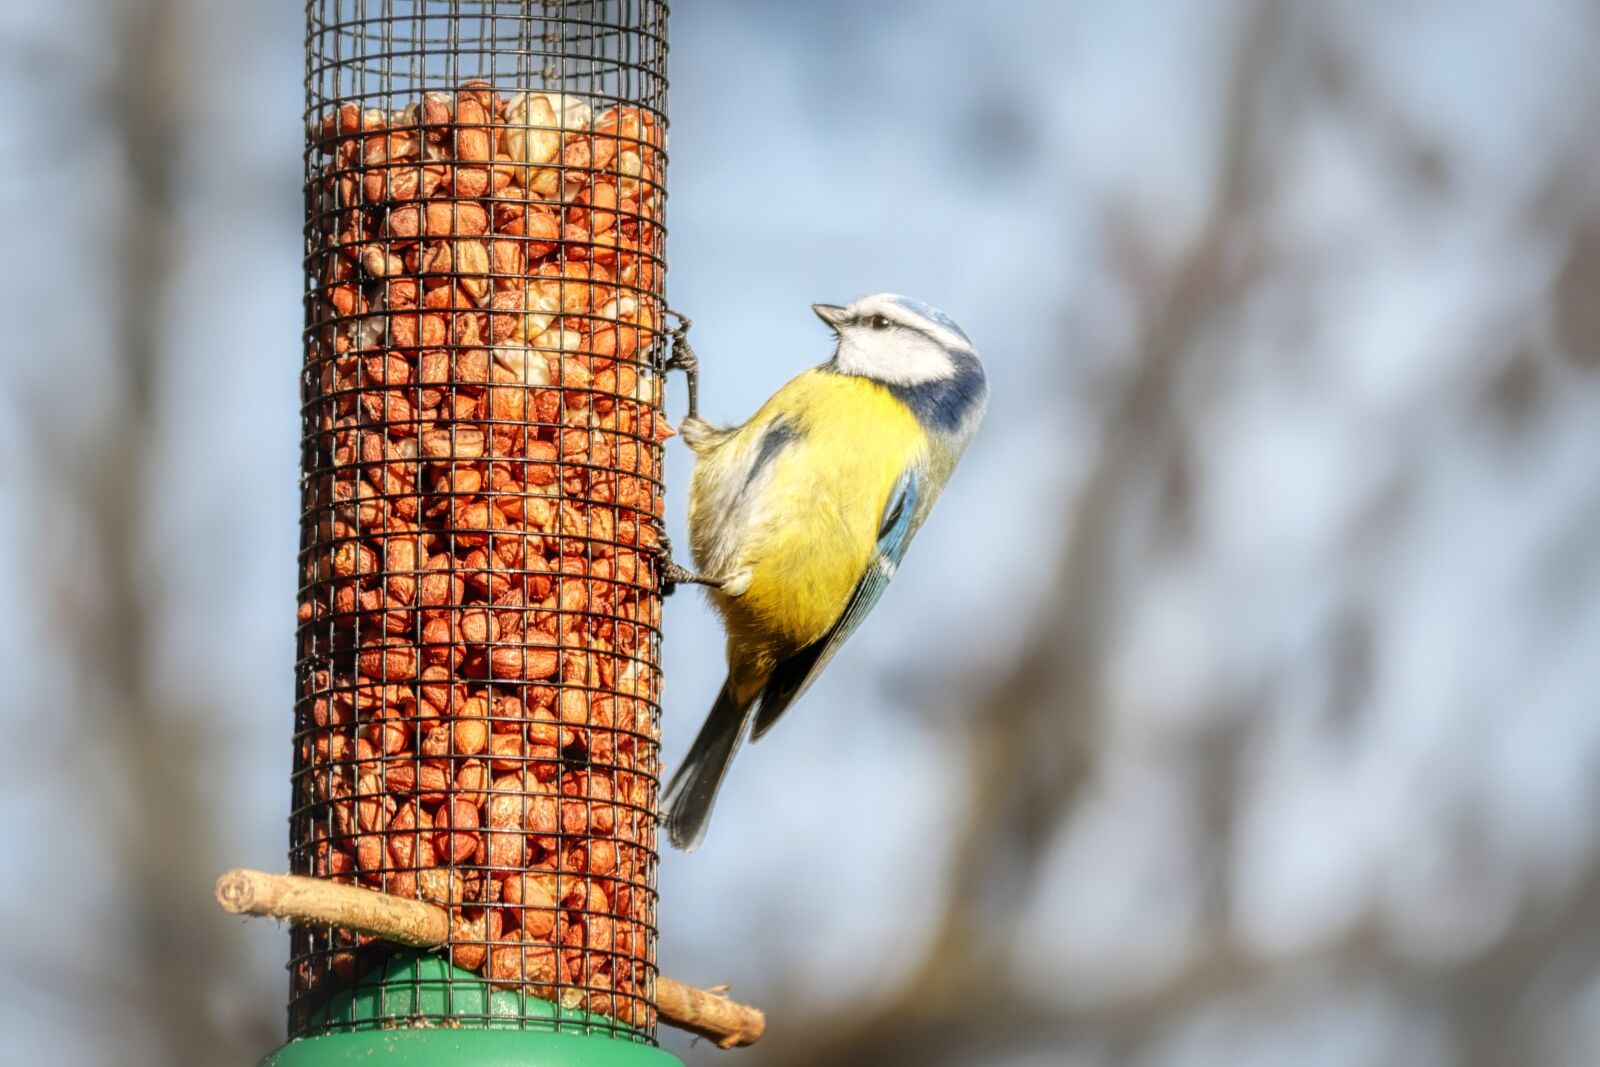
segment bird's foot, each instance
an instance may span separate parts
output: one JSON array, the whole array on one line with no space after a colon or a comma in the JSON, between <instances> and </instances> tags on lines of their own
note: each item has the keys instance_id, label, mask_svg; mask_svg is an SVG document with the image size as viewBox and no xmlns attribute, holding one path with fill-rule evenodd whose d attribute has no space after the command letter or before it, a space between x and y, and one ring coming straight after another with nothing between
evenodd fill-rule
<instances>
[{"instance_id":1,"label":"bird's foot","mask_svg":"<svg viewBox=\"0 0 1600 1067\"><path fill-rule=\"evenodd\" d=\"M671 595L680 584L696 584L715 589L720 589L722 584L720 580L700 574L682 566L668 557L661 566L661 576L663 595Z\"/></svg>"},{"instance_id":2,"label":"bird's foot","mask_svg":"<svg viewBox=\"0 0 1600 1067\"><path fill-rule=\"evenodd\" d=\"M663 532L660 537L658 550L660 582L663 596L671 596L681 584L696 584L715 589L720 588L722 584L721 580L704 576L677 563L673 558L670 538Z\"/></svg>"},{"instance_id":3,"label":"bird's foot","mask_svg":"<svg viewBox=\"0 0 1600 1067\"><path fill-rule=\"evenodd\" d=\"M666 313L678 319L678 325L666 332L672 340L672 350L664 365L665 371L680 370L685 374L688 398L688 409L685 421L698 419L698 376L700 364L697 355L688 342L686 335L693 323L690 319L678 312L670 310Z\"/></svg>"}]
</instances>

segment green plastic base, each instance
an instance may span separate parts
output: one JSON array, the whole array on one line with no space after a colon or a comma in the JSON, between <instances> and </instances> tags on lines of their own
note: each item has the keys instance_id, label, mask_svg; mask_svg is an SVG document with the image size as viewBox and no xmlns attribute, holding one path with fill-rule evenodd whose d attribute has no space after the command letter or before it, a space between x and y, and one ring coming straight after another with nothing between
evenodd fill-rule
<instances>
[{"instance_id":1,"label":"green plastic base","mask_svg":"<svg viewBox=\"0 0 1600 1067\"><path fill-rule=\"evenodd\" d=\"M374 1031L325 1035L287 1043L262 1061L261 1067L325 1067L361 1064L367 1067L683 1067L680 1060L656 1047L597 1035L443 1028Z\"/></svg>"},{"instance_id":2,"label":"green plastic base","mask_svg":"<svg viewBox=\"0 0 1600 1067\"><path fill-rule=\"evenodd\" d=\"M379 1067L682 1067L680 1060L649 1043L646 1036L605 1017L567 1009L517 990L499 989L431 954L397 953L349 989L338 993L312 1020L313 1028L331 1031L287 1043L262 1061L261 1067L318 1067L359 1063Z\"/></svg>"}]
</instances>

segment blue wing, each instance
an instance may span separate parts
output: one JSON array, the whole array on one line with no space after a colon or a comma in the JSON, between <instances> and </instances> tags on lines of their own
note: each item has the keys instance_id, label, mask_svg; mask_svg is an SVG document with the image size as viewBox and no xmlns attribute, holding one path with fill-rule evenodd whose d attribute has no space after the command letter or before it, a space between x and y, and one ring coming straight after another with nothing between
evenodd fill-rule
<instances>
[{"instance_id":1,"label":"blue wing","mask_svg":"<svg viewBox=\"0 0 1600 1067\"><path fill-rule=\"evenodd\" d=\"M881 522L874 555L838 619L824 636L779 665L757 698L757 711L752 730L752 740L759 739L806 689L881 598L903 557L911 535L913 517L917 510L920 487L917 467L912 467L900 476L889 496Z\"/></svg>"}]
</instances>

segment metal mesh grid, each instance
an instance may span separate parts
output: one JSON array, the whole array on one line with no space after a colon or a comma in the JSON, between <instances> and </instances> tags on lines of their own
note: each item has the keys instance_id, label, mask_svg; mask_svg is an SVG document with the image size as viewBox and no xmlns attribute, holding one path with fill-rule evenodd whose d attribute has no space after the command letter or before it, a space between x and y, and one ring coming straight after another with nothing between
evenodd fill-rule
<instances>
[{"instance_id":1,"label":"metal mesh grid","mask_svg":"<svg viewBox=\"0 0 1600 1067\"><path fill-rule=\"evenodd\" d=\"M290 869L448 906L452 919L451 962L518 996L517 1013L492 1025L589 1029L653 1041L660 602L661 409L666 3L643 0L537 3L514 0L309 0L307 5L306 318L303 388L303 504ZM342 930L297 926L292 933L290 1033L298 1037L355 1026L347 993L382 973L390 948ZM452 1026L491 1022L479 977L475 996L444 995ZM399 1023L440 1021L411 1011Z\"/></svg>"}]
</instances>

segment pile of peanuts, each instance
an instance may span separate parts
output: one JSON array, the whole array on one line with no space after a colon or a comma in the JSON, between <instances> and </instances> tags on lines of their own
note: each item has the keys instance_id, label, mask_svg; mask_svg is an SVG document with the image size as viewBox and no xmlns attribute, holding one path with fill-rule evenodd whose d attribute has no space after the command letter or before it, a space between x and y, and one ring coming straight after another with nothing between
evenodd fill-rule
<instances>
[{"instance_id":1,"label":"pile of peanuts","mask_svg":"<svg viewBox=\"0 0 1600 1067\"><path fill-rule=\"evenodd\" d=\"M304 380L305 470L293 863L297 871L447 906L452 917L451 961L498 983L644 1027L654 1023L646 998L653 969L658 591L661 443L671 432L660 413L660 381L647 362L661 330L662 131L652 113L616 105L599 111L570 94L500 91L481 81L429 94L395 112L347 105L318 117L310 132L308 353ZM356 977L382 948L361 935L297 931L296 994Z\"/></svg>"}]
</instances>

